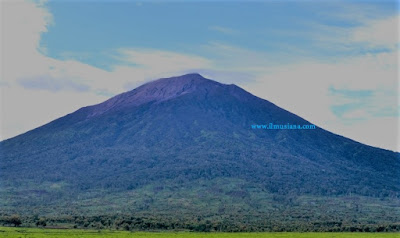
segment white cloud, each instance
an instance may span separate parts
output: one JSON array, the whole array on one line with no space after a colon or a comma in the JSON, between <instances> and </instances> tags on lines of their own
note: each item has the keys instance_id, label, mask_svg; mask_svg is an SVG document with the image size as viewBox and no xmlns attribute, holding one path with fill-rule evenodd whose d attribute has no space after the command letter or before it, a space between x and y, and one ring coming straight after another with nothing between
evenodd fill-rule
<instances>
[{"instance_id":1,"label":"white cloud","mask_svg":"<svg viewBox=\"0 0 400 238\"><path fill-rule=\"evenodd\" d=\"M175 75L188 70L206 67L210 66L210 61L200 57L165 51L136 49L120 49L115 53L125 65L129 63L135 66L114 66L111 72L74 60L58 60L44 55L45 49L39 45L41 34L47 31L48 26L53 24L52 16L42 2L37 3L25 1L9 1L1 3L2 20L1 24L2 34L2 51L0 88L1 92L1 122L0 139L6 139L34 128L66 114L83 106L94 104L105 100L110 96L130 89L146 80Z\"/></svg>"},{"instance_id":2,"label":"white cloud","mask_svg":"<svg viewBox=\"0 0 400 238\"><path fill-rule=\"evenodd\" d=\"M319 63L311 62L276 68L267 73L260 73L256 83L241 85L249 91L263 98L267 99L288 110L328 130L367 144L400 151L397 138L399 118L394 116L388 117L381 111L387 108L398 113L399 109L397 100L398 77L395 68L377 67L381 58L381 56L366 61L356 58L338 63ZM333 87L349 91L370 90L374 92L362 108L355 111L349 111L343 114L343 119L332 113L331 106L349 103L359 103L360 97L353 98L342 95L332 95L328 89ZM353 116L359 116L363 121L353 121ZM387 60L393 56L387 54Z\"/></svg>"},{"instance_id":3,"label":"white cloud","mask_svg":"<svg viewBox=\"0 0 400 238\"><path fill-rule=\"evenodd\" d=\"M212 65L211 61L201 57L167 51L163 51L151 49L120 49L119 48L117 58L123 62L132 64L135 66L129 66L119 65L113 66L113 70L112 74L118 78L125 78L124 82L120 83L124 86L124 90L131 89L141 83L150 79L171 76L204 68L208 68Z\"/></svg>"},{"instance_id":4,"label":"white cloud","mask_svg":"<svg viewBox=\"0 0 400 238\"><path fill-rule=\"evenodd\" d=\"M368 21L366 25L358 28L350 34L350 40L354 42L358 42L365 43L369 45L369 47L387 47L391 49L395 49L399 42L399 24L400 20L399 15L395 15L384 19L374 20L372 21Z\"/></svg>"},{"instance_id":5,"label":"white cloud","mask_svg":"<svg viewBox=\"0 0 400 238\"><path fill-rule=\"evenodd\" d=\"M218 32L229 35L237 34L238 32L235 30L231 28L219 26L212 26L208 28L210 29L209 30L215 31Z\"/></svg>"},{"instance_id":6,"label":"white cloud","mask_svg":"<svg viewBox=\"0 0 400 238\"><path fill-rule=\"evenodd\" d=\"M351 43L363 43L366 48L366 52L371 51L378 47L391 50L386 52L369 53L359 56L349 57L337 62L325 62L311 61L281 66L264 71L260 68L257 83L242 85L250 91L261 97L268 99L282 107L303 117L326 129L369 145L400 151L399 119L400 113L399 88L399 57L398 16L368 22L363 26L354 29L343 38L335 39L335 41L341 41L345 44ZM346 97L346 95L333 95L329 91L331 87L351 93L356 93L363 90L373 92L368 98L358 97ZM352 110L344 111L340 117L332 112L332 106L345 105L346 103L361 104Z\"/></svg>"},{"instance_id":7,"label":"white cloud","mask_svg":"<svg viewBox=\"0 0 400 238\"><path fill-rule=\"evenodd\" d=\"M159 71L178 71L184 69L200 67L210 67L211 65L210 61L201 57L195 56L186 55L173 52L154 50L132 49L122 49L118 52L120 52L122 56L121 58L126 62L137 64L139 68L146 69L152 69L156 68L161 70Z\"/></svg>"},{"instance_id":8,"label":"white cloud","mask_svg":"<svg viewBox=\"0 0 400 238\"><path fill-rule=\"evenodd\" d=\"M328 62L314 59L309 59L288 64L274 63L274 58L261 52L257 52L230 45L213 42L203 48L220 58L217 68L239 70L239 72L251 72L255 80L242 81L235 79L236 83L257 96L267 99L288 110L330 131L370 145L400 151L399 130L400 103L399 98L399 58L398 15L383 19L370 21L364 21L364 25L354 28L325 27L314 33L313 37L322 44L328 44L332 43L333 47L350 47L361 47L366 52L372 52ZM352 108L345 110L338 115L331 109L335 106L347 105L345 104L357 105ZM350 97L359 92L372 92L369 97L356 96ZM331 94L330 87L350 94ZM332 34L328 36L318 35L318 32ZM384 48L384 51L374 51L378 48ZM337 38L332 38L333 34Z\"/></svg>"},{"instance_id":9,"label":"white cloud","mask_svg":"<svg viewBox=\"0 0 400 238\"><path fill-rule=\"evenodd\" d=\"M357 109L357 110L347 112L343 114L343 117L346 119L357 119L361 120L365 118L369 117L369 116L366 111L361 109Z\"/></svg>"},{"instance_id":10,"label":"white cloud","mask_svg":"<svg viewBox=\"0 0 400 238\"><path fill-rule=\"evenodd\" d=\"M73 91L59 91L55 92L43 90L34 90L17 87L2 88L1 96L4 101L2 102L1 115L1 135L4 139L23 133L74 111L85 105L89 105L97 103L104 100L105 96L87 95L89 94Z\"/></svg>"}]
</instances>

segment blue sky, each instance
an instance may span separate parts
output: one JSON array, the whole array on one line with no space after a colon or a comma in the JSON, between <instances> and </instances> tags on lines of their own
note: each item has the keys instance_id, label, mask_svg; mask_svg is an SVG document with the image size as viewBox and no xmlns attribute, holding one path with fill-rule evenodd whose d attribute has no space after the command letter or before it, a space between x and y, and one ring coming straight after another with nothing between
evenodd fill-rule
<instances>
[{"instance_id":1,"label":"blue sky","mask_svg":"<svg viewBox=\"0 0 400 238\"><path fill-rule=\"evenodd\" d=\"M399 134L400 109L399 104L399 6L397 1L128 1L18 1L2 1L2 59L0 85L2 96L1 139L9 138L39 126L82 107L101 102L112 96L134 88L150 80L192 72L198 72L205 76L224 83L234 83L259 97L266 99L330 131L370 145L400 151Z\"/></svg>"},{"instance_id":2,"label":"blue sky","mask_svg":"<svg viewBox=\"0 0 400 238\"><path fill-rule=\"evenodd\" d=\"M256 2L163 2L153 1L149 2L111 1L56 1L46 4L54 17L54 23L42 37L40 43L47 48L49 56L59 59L74 58L97 67L108 69L109 65L121 63L111 53L118 48L152 48L197 55L209 58L216 58L213 52L203 51L204 45L215 42L237 46L250 50L267 53L275 60L284 63L311 57L323 60L337 60L343 57L389 50L383 46L373 48L365 47L361 44L349 44L345 47L333 47L324 43L320 36L336 38L342 29L349 29L364 25L364 19L378 19L397 14L398 10L395 1L355 2L328 1L323 3L314 1L298 1L280 2L276 1Z\"/></svg>"}]
</instances>

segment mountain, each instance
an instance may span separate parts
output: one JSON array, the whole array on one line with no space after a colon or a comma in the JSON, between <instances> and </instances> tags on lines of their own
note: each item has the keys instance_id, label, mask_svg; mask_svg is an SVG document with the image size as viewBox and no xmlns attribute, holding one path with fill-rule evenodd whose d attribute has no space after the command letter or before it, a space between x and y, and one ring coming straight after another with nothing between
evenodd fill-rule
<instances>
[{"instance_id":1,"label":"mountain","mask_svg":"<svg viewBox=\"0 0 400 238\"><path fill-rule=\"evenodd\" d=\"M253 129L251 125L278 124L307 125L311 123L263 99L259 98L232 84L227 85L205 78L198 74L188 74L183 76L159 79L145 84L131 91L120 94L102 103L83 108L26 133L0 143L0 213L5 216L13 213L57 217L71 215L85 215L89 216L126 214L159 222L173 219L175 227L184 227L188 224L204 225L218 223L222 230L284 230L293 229L304 230L337 229L341 227L398 224L400 216L400 157L398 153L368 146L332 133L318 127L314 129L278 130Z\"/></svg>"}]
</instances>

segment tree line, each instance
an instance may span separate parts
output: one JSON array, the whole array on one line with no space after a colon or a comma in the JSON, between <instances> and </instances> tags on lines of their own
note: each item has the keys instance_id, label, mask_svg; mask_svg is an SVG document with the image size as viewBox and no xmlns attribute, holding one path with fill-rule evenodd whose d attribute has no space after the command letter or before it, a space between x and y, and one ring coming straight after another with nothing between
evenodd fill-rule
<instances>
[{"instance_id":1,"label":"tree line","mask_svg":"<svg viewBox=\"0 0 400 238\"><path fill-rule=\"evenodd\" d=\"M313 222L307 223L303 222L293 223L277 223L261 221L258 223L251 224L238 222L233 220L204 220L199 217L197 219L187 220L166 219L161 217L138 217L122 215L86 216L46 217L34 216L2 215L0 218L0 223L4 226L12 226L17 227L21 226L28 227L35 227L87 229L107 229L133 231L143 231L182 230L200 232L296 232L400 232L400 223L384 224L346 224L342 222Z\"/></svg>"}]
</instances>

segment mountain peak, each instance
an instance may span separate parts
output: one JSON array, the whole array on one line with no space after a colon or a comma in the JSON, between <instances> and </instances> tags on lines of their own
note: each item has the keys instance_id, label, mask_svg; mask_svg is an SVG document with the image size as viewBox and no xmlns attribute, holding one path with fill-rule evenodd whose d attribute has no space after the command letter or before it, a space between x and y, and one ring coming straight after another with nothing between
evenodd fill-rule
<instances>
[{"instance_id":1,"label":"mountain peak","mask_svg":"<svg viewBox=\"0 0 400 238\"><path fill-rule=\"evenodd\" d=\"M107 111L124 107L136 106L151 102L160 102L194 92L208 92L224 86L227 86L212 80L204 78L203 76L197 73L184 74L186 75L158 79L144 84L130 91L118 95L110 99L91 108L91 112L89 116L90 117L102 114Z\"/></svg>"},{"instance_id":2,"label":"mountain peak","mask_svg":"<svg viewBox=\"0 0 400 238\"><path fill-rule=\"evenodd\" d=\"M145 86L150 87L165 88L163 87L173 88L177 89L184 86L183 90L187 89L191 87L206 83L211 84L221 84L217 82L210 79L206 79L201 75L197 73L189 73L191 74L186 74L184 75L158 79L147 83L138 88L138 89Z\"/></svg>"}]
</instances>

